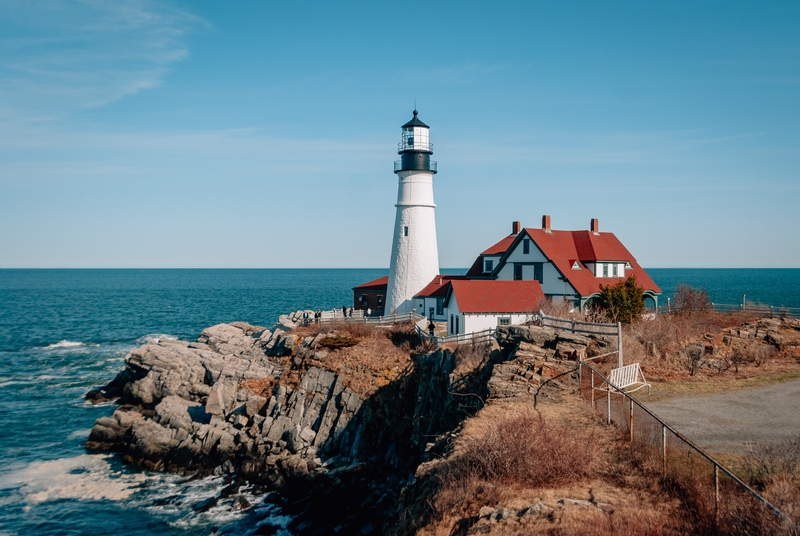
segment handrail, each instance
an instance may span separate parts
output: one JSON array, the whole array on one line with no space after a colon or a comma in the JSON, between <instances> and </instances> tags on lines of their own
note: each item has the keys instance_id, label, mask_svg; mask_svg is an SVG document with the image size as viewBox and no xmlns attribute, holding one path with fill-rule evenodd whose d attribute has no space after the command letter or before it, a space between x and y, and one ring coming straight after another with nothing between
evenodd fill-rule
<instances>
[{"instance_id":1,"label":"handrail","mask_svg":"<svg viewBox=\"0 0 800 536\"><path fill-rule=\"evenodd\" d=\"M800 526L782 512L716 460L686 437L664 421L641 403L612 383L601 373L593 367L582 361L579 366L588 368L592 373L596 375L604 382L615 390L615 394L618 394L628 399L631 404L634 404L671 432L682 441L712 464L716 469L721 470L744 490L748 492L755 498L761 502L773 512L785 521L792 524L796 530L800 530ZM608 418L611 423L611 414L609 413Z\"/></svg>"},{"instance_id":2,"label":"handrail","mask_svg":"<svg viewBox=\"0 0 800 536\"><path fill-rule=\"evenodd\" d=\"M414 143L400 142L398 144L398 151L413 150L417 150L433 152L433 143L429 142L427 144L418 142ZM427 148L424 146L427 145Z\"/></svg>"},{"instance_id":3,"label":"handrail","mask_svg":"<svg viewBox=\"0 0 800 536\"><path fill-rule=\"evenodd\" d=\"M416 327L417 334L422 338L429 340L438 345L454 342L460 344L473 341L478 342L489 338L493 336L495 332L495 328L488 328L482 331L445 336L435 336L431 337L429 333L417 326Z\"/></svg>"}]
</instances>

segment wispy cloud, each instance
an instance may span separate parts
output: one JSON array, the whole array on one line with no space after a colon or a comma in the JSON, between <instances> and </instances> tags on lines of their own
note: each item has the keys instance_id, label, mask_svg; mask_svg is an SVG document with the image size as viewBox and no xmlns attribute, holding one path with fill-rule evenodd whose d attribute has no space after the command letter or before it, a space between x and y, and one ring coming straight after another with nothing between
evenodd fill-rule
<instances>
[{"instance_id":1,"label":"wispy cloud","mask_svg":"<svg viewBox=\"0 0 800 536\"><path fill-rule=\"evenodd\" d=\"M187 37L191 32L208 24L191 14L145 0L116 0L112 2L89 0L53 0L34 4L13 2L0 5L0 35L0 95L0 118L52 118L81 109L98 107L143 90L157 87L168 73L171 65L188 57Z\"/></svg>"}]
</instances>

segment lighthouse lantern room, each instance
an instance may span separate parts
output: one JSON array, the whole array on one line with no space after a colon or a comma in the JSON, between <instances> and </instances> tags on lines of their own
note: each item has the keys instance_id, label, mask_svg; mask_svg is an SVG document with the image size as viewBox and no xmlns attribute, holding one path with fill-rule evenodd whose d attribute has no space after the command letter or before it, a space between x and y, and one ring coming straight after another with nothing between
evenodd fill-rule
<instances>
[{"instance_id":1,"label":"lighthouse lantern room","mask_svg":"<svg viewBox=\"0 0 800 536\"><path fill-rule=\"evenodd\" d=\"M431 161L432 145L429 140L429 127L418 118L418 112L414 110L412 119L402 126L402 137L397 149L401 159L395 162L394 170L398 177L398 195L396 207L396 216L387 289L386 311L390 313L409 313L413 307L412 298L439 274L438 251L435 223L433 189L433 175L438 172L436 162Z\"/></svg>"}]
</instances>

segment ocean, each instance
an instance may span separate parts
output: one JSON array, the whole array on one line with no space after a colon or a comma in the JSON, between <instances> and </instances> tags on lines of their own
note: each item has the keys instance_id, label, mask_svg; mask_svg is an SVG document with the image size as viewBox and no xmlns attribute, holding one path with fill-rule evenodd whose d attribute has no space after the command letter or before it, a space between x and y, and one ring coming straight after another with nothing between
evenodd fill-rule
<instances>
[{"instance_id":1,"label":"ocean","mask_svg":"<svg viewBox=\"0 0 800 536\"><path fill-rule=\"evenodd\" d=\"M222 322L243 321L270 327L280 314L303 308L333 309L352 302L352 286L386 275L386 269L107 269L68 270L0 270L0 534L116 535L253 534L269 525L279 529L289 521L272 505L252 496L253 509L232 512L225 504L200 513L193 506L218 493L223 484L219 478L192 480L181 476L135 470L122 464L115 455L88 455L83 447L95 419L112 414L114 404L92 405L83 401L86 392L111 380L121 370L126 352L150 339L168 337L195 339L205 327ZM680 283L706 289L714 303L739 304L744 293L748 302L800 308L800 269L651 269L647 271L669 296ZM452 269L444 273L462 273L466 270Z\"/></svg>"}]
</instances>

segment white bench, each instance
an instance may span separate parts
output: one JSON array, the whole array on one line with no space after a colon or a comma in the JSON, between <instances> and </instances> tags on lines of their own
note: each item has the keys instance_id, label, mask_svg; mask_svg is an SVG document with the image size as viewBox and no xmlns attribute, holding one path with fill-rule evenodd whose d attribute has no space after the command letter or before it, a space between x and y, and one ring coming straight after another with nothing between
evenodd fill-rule
<instances>
[{"instance_id":1,"label":"white bench","mask_svg":"<svg viewBox=\"0 0 800 536\"><path fill-rule=\"evenodd\" d=\"M618 368L612 370L608 378L609 388L610 389L632 393L644 387L648 387L648 396L650 393L651 385L647 383L642 371L639 362ZM623 391L631 387L636 387L626 391Z\"/></svg>"}]
</instances>

